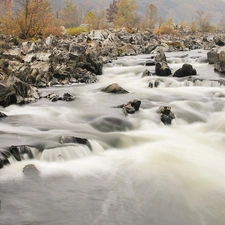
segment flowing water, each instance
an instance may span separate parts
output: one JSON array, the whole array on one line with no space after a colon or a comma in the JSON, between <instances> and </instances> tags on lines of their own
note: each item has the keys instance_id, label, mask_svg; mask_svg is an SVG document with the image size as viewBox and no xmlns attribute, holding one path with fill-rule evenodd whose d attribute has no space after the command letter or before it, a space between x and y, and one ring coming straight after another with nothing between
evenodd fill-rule
<instances>
[{"instance_id":1,"label":"flowing water","mask_svg":"<svg viewBox=\"0 0 225 225\"><path fill-rule=\"evenodd\" d=\"M1 201L0 220L0 225L141 225L225 225L225 88L216 81L225 78L221 75L214 72L212 65L208 65L206 61L206 51L199 50L189 52L167 53L167 59L173 72L182 66L183 62L191 63L198 73L196 77L205 79L193 82L183 78L177 79L170 77L142 77L143 70L147 69L153 72L155 67L145 67L145 63L152 55L143 55L120 58L105 66L103 75L98 77L99 81L93 84L53 87L39 90L43 96L53 92L62 95L67 92L77 96L74 102L57 101L52 102L44 98L35 103L22 106L13 105L6 108L0 108L8 117L0 120L0 149L4 149L14 145L24 145L33 146L34 159L27 159L17 163L11 156L11 164L0 170L0 197ZM156 112L159 106L172 106L172 111L176 116L170 126L165 126ZM134 114L125 116L121 108L114 107L128 102L134 99L139 99L142 103L139 111ZM73 136L89 139L92 151L87 146L69 143L61 144L59 140L63 136ZM101 92L101 89L113 83L117 83L127 90L130 94L110 94ZM33 164L40 172L40 176L32 177L23 174L23 168L29 164ZM148 83L157 79L161 84L156 88L149 88Z\"/></svg>"}]
</instances>

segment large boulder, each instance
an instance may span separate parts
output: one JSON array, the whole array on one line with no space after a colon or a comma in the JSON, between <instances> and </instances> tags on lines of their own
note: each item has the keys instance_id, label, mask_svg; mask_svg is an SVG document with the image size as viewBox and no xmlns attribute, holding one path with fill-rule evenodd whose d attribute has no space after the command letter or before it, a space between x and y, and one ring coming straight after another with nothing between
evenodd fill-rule
<instances>
[{"instance_id":1,"label":"large boulder","mask_svg":"<svg viewBox=\"0 0 225 225\"><path fill-rule=\"evenodd\" d=\"M184 77L192 75L196 75L197 73L197 71L191 66L193 65L187 64L183 64L182 68L180 68L176 71L175 72L173 76L176 77Z\"/></svg>"},{"instance_id":2,"label":"large boulder","mask_svg":"<svg viewBox=\"0 0 225 225\"><path fill-rule=\"evenodd\" d=\"M155 66L155 74L159 76L168 76L172 74L171 70L167 63L168 62L163 61L161 62L157 62Z\"/></svg>"},{"instance_id":3,"label":"large boulder","mask_svg":"<svg viewBox=\"0 0 225 225\"><path fill-rule=\"evenodd\" d=\"M38 90L34 87L24 82L13 76L5 76L5 79L1 81L0 82L0 105L4 107L6 107L12 104L23 104L36 101L38 98L39 100L39 95Z\"/></svg>"},{"instance_id":4,"label":"large boulder","mask_svg":"<svg viewBox=\"0 0 225 225\"><path fill-rule=\"evenodd\" d=\"M217 71L221 73L225 73L225 51L221 51L218 56L218 62L214 63L214 67L215 71Z\"/></svg>"},{"instance_id":5,"label":"large boulder","mask_svg":"<svg viewBox=\"0 0 225 225\"><path fill-rule=\"evenodd\" d=\"M219 58L218 53L214 50L213 49L207 53L207 57L209 64L213 64L217 62L218 62Z\"/></svg>"}]
</instances>

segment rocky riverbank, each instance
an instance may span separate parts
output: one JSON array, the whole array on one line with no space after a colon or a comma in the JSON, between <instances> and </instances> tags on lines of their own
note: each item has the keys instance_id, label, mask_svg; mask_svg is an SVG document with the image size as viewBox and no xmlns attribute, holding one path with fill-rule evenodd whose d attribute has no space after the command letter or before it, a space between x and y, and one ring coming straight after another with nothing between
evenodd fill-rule
<instances>
[{"instance_id":1,"label":"rocky riverbank","mask_svg":"<svg viewBox=\"0 0 225 225\"><path fill-rule=\"evenodd\" d=\"M2 37L4 41L1 46L0 51L0 105L5 107L11 104L26 103L36 101L39 97L38 88L56 85L66 85L74 83L93 83L98 81L98 75L102 74L103 64L118 57L130 55L145 54L173 51L183 51L195 49L206 49L210 51L208 58L210 63L215 63L215 69L220 72L224 72L223 63L225 61L223 56L224 52L221 46L225 46L225 36L220 34L203 34L171 36L167 35L163 36L156 36L149 32L144 32L128 33L125 29L119 30L108 30L92 31L88 33L82 33L80 36L57 38L50 36L45 39L40 39L26 42L22 42L18 45L13 45L13 39ZM163 59L153 58L151 63L156 63L156 75L163 76L171 75L168 66Z\"/></svg>"}]
</instances>

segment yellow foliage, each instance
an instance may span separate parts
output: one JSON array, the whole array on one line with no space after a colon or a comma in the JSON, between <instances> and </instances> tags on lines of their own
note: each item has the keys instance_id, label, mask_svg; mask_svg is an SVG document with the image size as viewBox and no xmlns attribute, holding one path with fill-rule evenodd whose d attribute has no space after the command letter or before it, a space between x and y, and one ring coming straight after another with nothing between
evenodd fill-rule
<instances>
[{"instance_id":1,"label":"yellow foliage","mask_svg":"<svg viewBox=\"0 0 225 225\"><path fill-rule=\"evenodd\" d=\"M66 33L69 35L73 36L74 35L78 35L84 32L88 32L88 28L86 27L74 27L72 28L68 28Z\"/></svg>"},{"instance_id":2,"label":"yellow foliage","mask_svg":"<svg viewBox=\"0 0 225 225\"><path fill-rule=\"evenodd\" d=\"M177 34L177 30L175 28L173 24L173 19L170 18L166 23L164 23L160 26L154 30L154 34L160 35L165 34Z\"/></svg>"}]
</instances>

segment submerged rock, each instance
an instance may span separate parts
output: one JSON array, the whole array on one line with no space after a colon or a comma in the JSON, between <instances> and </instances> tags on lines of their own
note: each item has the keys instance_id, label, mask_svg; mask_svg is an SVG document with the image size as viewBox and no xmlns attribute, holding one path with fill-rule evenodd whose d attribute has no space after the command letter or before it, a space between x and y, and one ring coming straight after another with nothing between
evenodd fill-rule
<instances>
[{"instance_id":1,"label":"submerged rock","mask_svg":"<svg viewBox=\"0 0 225 225\"><path fill-rule=\"evenodd\" d=\"M89 124L94 127L97 130L103 132L109 132L122 131L131 130L133 128L132 124L124 119L122 119L114 117L105 117L94 120Z\"/></svg>"},{"instance_id":2,"label":"submerged rock","mask_svg":"<svg viewBox=\"0 0 225 225\"><path fill-rule=\"evenodd\" d=\"M173 122L172 121L175 117L174 113L171 112L171 107L169 106L160 106L158 110L157 111L158 114L160 114L160 119L165 125L169 125Z\"/></svg>"},{"instance_id":3,"label":"submerged rock","mask_svg":"<svg viewBox=\"0 0 225 225\"><path fill-rule=\"evenodd\" d=\"M23 172L25 176L31 177L35 176L35 177L40 175L40 173L37 168L36 168L34 164L29 164L27 165L23 168Z\"/></svg>"},{"instance_id":4,"label":"submerged rock","mask_svg":"<svg viewBox=\"0 0 225 225\"><path fill-rule=\"evenodd\" d=\"M71 136L62 136L59 141L61 144L70 143L75 143L85 145L91 150L92 150L92 148L90 142L87 140L89 139L77 137Z\"/></svg>"}]
</instances>

